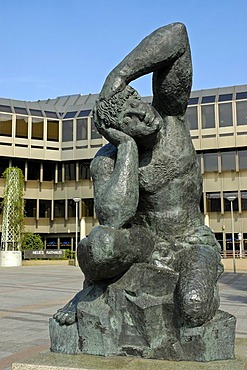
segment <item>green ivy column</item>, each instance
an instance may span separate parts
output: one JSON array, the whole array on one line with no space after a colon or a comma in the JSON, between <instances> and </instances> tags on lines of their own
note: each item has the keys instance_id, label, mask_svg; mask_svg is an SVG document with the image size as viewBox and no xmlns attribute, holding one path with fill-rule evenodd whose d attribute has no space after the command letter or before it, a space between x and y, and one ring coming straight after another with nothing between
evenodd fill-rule
<instances>
[{"instance_id":1,"label":"green ivy column","mask_svg":"<svg viewBox=\"0 0 247 370\"><path fill-rule=\"evenodd\" d=\"M5 179L5 185L3 201L3 215L2 234L1 249L4 251L19 251L21 243L21 235L23 230L24 220L24 209L23 188L24 178L21 169L14 167L9 167L4 171L3 176Z\"/></svg>"}]
</instances>

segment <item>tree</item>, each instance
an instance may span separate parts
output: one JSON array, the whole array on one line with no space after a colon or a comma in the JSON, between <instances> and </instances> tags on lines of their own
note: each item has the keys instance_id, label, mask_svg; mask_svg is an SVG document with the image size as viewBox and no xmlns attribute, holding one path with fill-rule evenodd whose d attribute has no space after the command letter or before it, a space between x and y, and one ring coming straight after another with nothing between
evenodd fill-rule
<instances>
[{"instance_id":1,"label":"tree","mask_svg":"<svg viewBox=\"0 0 247 370\"><path fill-rule=\"evenodd\" d=\"M23 235L21 247L22 250L35 250L44 249L44 245L40 235L39 234L35 234L31 232L27 232L23 234Z\"/></svg>"}]
</instances>

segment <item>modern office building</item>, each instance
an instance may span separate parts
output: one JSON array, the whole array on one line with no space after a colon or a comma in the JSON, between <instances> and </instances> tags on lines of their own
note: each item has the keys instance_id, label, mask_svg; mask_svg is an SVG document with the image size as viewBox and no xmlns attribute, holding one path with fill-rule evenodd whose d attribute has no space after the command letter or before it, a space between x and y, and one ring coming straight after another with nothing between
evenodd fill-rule
<instances>
[{"instance_id":1,"label":"modern office building","mask_svg":"<svg viewBox=\"0 0 247 370\"><path fill-rule=\"evenodd\" d=\"M80 198L79 207L79 228L81 237L88 234L93 226L97 224L93 206L93 191L89 168L91 160L97 151L106 141L97 133L92 120L92 110L97 94L65 96L42 101L31 102L0 98L0 174L9 166L16 166L22 169L25 181L24 195L26 216L25 221L25 229L41 235L47 248L75 248L75 223L76 206L73 198ZM232 213L236 250L241 252L243 248L247 249L247 85L192 91L186 115L189 123L193 142L196 149L203 176L203 193L201 208L205 218L205 223L212 228L221 244L223 252L232 249ZM3 196L4 180L0 177L0 197ZM151 101L151 97L145 97L145 101Z\"/></svg>"}]
</instances>

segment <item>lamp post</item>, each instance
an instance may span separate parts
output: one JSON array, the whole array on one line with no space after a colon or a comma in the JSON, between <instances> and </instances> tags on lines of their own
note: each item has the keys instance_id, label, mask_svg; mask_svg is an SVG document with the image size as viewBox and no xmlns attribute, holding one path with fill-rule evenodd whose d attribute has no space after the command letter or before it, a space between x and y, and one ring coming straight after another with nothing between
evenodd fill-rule
<instances>
[{"instance_id":1,"label":"lamp post","mask_svg":"<svg viewBox=\"0 0 247 370\"><path fill-rule=\"evenodd\" d=\"M226 200L230 201L231 207L231 222L232 234L232 238L233 254L233 270L235 274L236 272L236 268L235 253L235 249L234 232L234 226L233 209L233 202L236 198L236 196L230 196L226 198L228 199Z\"/></svg>"},{"instance_id":2,"label":"lamp post","mask_svg":"<svg viewBox=\"0 0 247 370\"><path fill-rule=\"evenodd\" d=\"M79 203L81 200L82 199L78 197L74 197L76 198L73 198L74 203L75 201L76 209L76 238L75 255L75 266L78 266L77 250L78 242L78 207Z\"/></svg>"}]
</instances>

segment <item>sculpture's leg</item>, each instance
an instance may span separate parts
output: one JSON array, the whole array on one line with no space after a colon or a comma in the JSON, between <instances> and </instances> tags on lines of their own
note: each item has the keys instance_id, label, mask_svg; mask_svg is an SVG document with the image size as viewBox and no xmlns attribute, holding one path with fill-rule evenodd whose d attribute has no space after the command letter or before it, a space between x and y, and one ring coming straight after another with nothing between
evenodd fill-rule
<instances>
[{"instance_id":1,"label":"sculpture's leg","mask_svg":"<svg viewBox=\"0 0 247 370\"><path fill-rule=\"evenodd\" d=\"M134 262L144 262L150 254L153 248L154 242L154 238L150 231L143 227L135 225L125 229L116 229L105 225L101 225L94 228L91 232L88 237L81 240L78 246L78 261L82 271L87 279L94 282L111 280L119 277L125 273Z\"/></svg>"},{"instance_id":2,"label":"sculpture's leg","mask_svg":"<svg viewBox=\"0 0 247 370\"><path fill-rule=\"evenodd\" d=\"M192 327L201 325L206 321L211 319L215 314L219 306L219 298L217 288L217 281L219 274L219 254L217 250L212 247L202 245L198 246L193 246L186 251L186 255L181 264L180 278L177 289L177 300L180 314L184 321L186 326Z\"/></svg>"},{"instance_id":3,"label":"sculpture's leg","mask_svg":"<svg viewBox=\"0 0 247 370\"><path fill-rule=\"evenodd\" d=\"M79 292L62 308L57 311L53 317L62 325L69 325L74 323L77 319L77 307L79 302L86 301L92 301L98 298L104 291L108 284L112 282L122 275L135 262L144 262L150 254L153 248L154 242L151 232L146 228L135 225L128 229L117 229L106 226L98 226L94 228L87 238L82 239L78 245L78 262L85 276L84 288Z\"/></svg>"}]
</instances>

